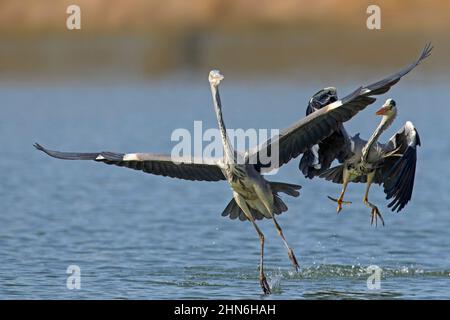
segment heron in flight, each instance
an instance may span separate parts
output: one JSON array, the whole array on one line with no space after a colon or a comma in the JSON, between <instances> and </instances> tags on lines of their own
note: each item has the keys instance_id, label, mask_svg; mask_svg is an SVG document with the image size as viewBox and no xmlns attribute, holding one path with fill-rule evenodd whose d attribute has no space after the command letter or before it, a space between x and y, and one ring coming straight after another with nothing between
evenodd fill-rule
<instances>
[{"instance_id":1,"label":"heron in flight","mask_svg":"<svg viewBox=\"0 0 450 320\"><path fill-rule=\"evenodd\" d=\"M228 139L222 115L222 107L219 91L219 84L224 78L218 70L212 70L209 75L209 80L216 115L224 150L223 158L206 158L172 159L170 155L147 153L131 153L101 152L85 153L52 151L36 143L36 148L55 158L70 160L89 160L143 171L147 173L194 181L216 181L227 180L233 192L233 197L224 210L221 216L228 216L232 219L238 218L242 221L249 220L253 225L260 239L260 255L259 276L260 284L265 295L271 292L264 273L264 236L255 221L265 218L272 220L287 249L289 258L294 266L298 271L299 266L293 251L288 244L281 228L274 216L288 210L278 193L284 193L291 196L298 197L300 186L292 184L267 181L261 173L266 169L277 168L295 158L333 133L343 122L347 121L374 101L362 88L358 88L351 94L340 100L305 117L254 149L242 154L232 149ZM268 163L261 159L271 154L272 150L278 150L277 161Z\"/></svg>"},{"instance_id":2,"label":"heron in flight","mask_svg":"<svg viewBox=\"0 0 450 320\"><path fill-rule=\"evenodd\" d=\"M350 137L341 123L334 133L305 152L299 164L299 168L307 178L319 177L342 185L342 192L338 198L328 197L337 203L337 212L342 211L342 205L352 203L344 200L344 195L349 182L359 183L366 183L366 189L363 201L371 210L371 224L377 225L378 216L384 226L384 221L379 209L367 199L371 183L383 184L386 199L392 199L388 206L393 211L400 212L411 199L413 189L417 156L416 147L420 145L419 134L410 120L385 144L378 142L379 137L393 122L397 114L396 102L392 99L388 99L380 110L375 113L382 116L380 124L367 142L357 135ZM410 65L398 72L382 80L362 88L366 94L377 95L385 93L405 75L431 54L432 46L427 44L418 59ZM336 88L330 87L319 91L310 99L307 110L308 115L327 107L338 99ZM341 164L330 169L332 163L336 158Z\"/></svg>"}]
</instances>

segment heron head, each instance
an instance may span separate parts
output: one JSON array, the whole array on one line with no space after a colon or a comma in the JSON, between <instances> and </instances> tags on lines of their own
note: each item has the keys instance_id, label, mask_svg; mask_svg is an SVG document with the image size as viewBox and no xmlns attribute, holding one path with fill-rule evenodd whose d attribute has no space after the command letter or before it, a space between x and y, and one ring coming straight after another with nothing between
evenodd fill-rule
<instances>
[{"instance_id":1,"label":"heron head","mask_svg":"<svg viewBox=\"0 0 450 320\"><path fill-rule=\"evenodd\" d=\"M390 117L395 116L397 112L395 100L388 98L381 108L377 111L376 110L376 115L380 115Z\"/></svg>"},{"instance_id":2,"label":"heron head","mask_svg":"<svg viewBox=\"0 0 450 320\"><path fill-rule=\"evenodd\" d=\"M224 77L220 72L219 70L211 70L208 77L210 84L214 86L218 86L220 82L220 81L224 79Z\"/></svg>"},{"instance_id":3,"label":"heron head","mask_svg":"<svg viewBox=\"0 0 450 320\"><path fill-rule=\"evenodd\" d=\"M319 109L325 106L338 100L337 91L338 90L334 87L327 87L323 89L322 89L312 96L309 103L313 105L314 108Z\"/></svg>"}]
</instances>

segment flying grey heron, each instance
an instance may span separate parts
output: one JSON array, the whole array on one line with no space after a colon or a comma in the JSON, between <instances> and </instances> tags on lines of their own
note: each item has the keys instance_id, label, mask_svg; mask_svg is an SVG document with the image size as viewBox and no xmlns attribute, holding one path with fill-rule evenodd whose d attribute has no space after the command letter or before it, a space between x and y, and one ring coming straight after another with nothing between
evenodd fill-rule
<instances>
[{"instance_id":1,"label":"flying grey heron","mask_svg":"<svg viewBox=\"0 0 450 320\"><path fill-rule=\"evenodd\" d=\"M333 182L343 184L342 191L338 199L328 197L338 203L337 210L338 214L342 209L342 204L349 204L350 202L342 200L349 182L361 182L367 184L363 201L371 210L371 223L376 222L379 216L384 226L384 221L378 208L367 199L371 183L383 184L387 199L394 199L387 205L394 211L401 211L411 198L414 181L417 155L415 146L420 145L420 138L413 124L409 121L385 144L378 143L378 139L382 132L391 125L397 113L396 105L394 100L388 99L381 109L376 113L383 116L380 124L368 141L363 140L357 135L350 137L341 123L334 133L305 152L298 166L305 176L311 178L318 176ZM362 88L364 93L370 95L377 95L385 93L405 75L431 54L432 47L429 43L415 62L398 72L382 80ZM333 86L319 91L310 99L307 109L307 115L312 114L333 104L338 98L337 91ZM333 160L337 160L343 164L330 168Z\"/></svg>"},{"instance_id":2,"label":"flying grey heron","mask_svg":"<svg viewBox=\"0 0 450 320\"><path fill-rule=\"evenodd\" d=\"M260 240L260 257L259 280L264 293L270 293L270 288L265 277L263 264L264 256L264 236L255 221L265 218L272 219L279 234L288 251L288 255L294 267L298 270L298 262L292 250L289 246L274 215L287 211L287 207L278 194L283 193L291 196L298 197L300 186L291 184L267 181L261 173L266 168L272 168L281 166L301 154L333 133L343 122L347 121L375 100L359 88L349 95L326 108L317 111L298 121L274 137L268 140L262 145L242 155L232 149L229 143L222 115L222 107L218 87L223 78L219 71L214 70L209 73L209 79L213 101L224 150L224 157L220 159L203 159L194 158L173 160L170 155L147 153L129 153L101 152L85 153L52 151L36 143L36 148L55 158L70 160L92 160L108 164L139 170L153 174L188 180L205 181L214 181L227 180L233 192L233 198L223 211L222 216L228 216L232 219L238 218L242 221L249 220L255 228ZM279 154L275 164L261 161L263 157L271 154L274 146L278 146Z\"/></svg>"}]
</instances>

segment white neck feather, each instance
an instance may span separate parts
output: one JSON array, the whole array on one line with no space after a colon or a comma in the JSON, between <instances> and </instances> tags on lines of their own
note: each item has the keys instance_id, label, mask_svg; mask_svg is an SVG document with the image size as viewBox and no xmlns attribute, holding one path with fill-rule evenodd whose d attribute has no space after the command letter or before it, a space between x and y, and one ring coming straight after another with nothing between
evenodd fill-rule
<instances>
[{"instance_id":1,"label":"white neck feather","mask_svg":"<svg viewBox=\"0 0 450 320\"><path fill-rule=\"evenodd\" d=\"M369 140L364 147L362 151L362 160L363 162L367 161L367 159L369 155L371 147L376 143L381 135L385 130L389 128L395 119L396 115L396 112L395 112L388 115L384 115L375 131L373 133Z\"/></svg>"},{"instance_id":2,"label":"white neck feather","mask_svg":"<svg viewBox=\"0 0 450 320\"><path fill-rule=\"evenodd\" d=\"M233 154L234 154L227 134L222 114L220 97L218 87L217 85L211 84L211 89L217 120L220 132L224 149L224 159L226 163L230 163L234 160Z\"/></svg>"}]
</instances>

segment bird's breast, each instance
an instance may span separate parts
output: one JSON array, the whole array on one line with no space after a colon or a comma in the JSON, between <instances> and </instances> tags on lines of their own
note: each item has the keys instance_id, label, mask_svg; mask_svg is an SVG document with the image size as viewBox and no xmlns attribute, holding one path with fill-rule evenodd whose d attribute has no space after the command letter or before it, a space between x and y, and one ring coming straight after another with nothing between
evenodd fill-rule
<instances>
[{"instance_id":1,"label":"bird's breast","mask_svg":"<svg viewBox=\"0 0 450 320\"><path fill-rule=\"evenodd\" d=\"M247 200L253 200L257 198L257 196L254 190L253 185L249 180L250 179L242 178L236 178L230 182L230 185L233 190L234 191L238 193L244 198Z\"/></svg>"},{"instance_id":2,"label":"bird's breast","mask_svg":"<svg viewBox=\"0 0 450 320\"><path fill-rule=\"evenodd\" d=\"M349 180L349 181L353 181L357 178L361 176L365 176L373 172L376 169L369 163L358 162L354 163L350 163L346 168Z\"/></svg>"}]
</instances>

